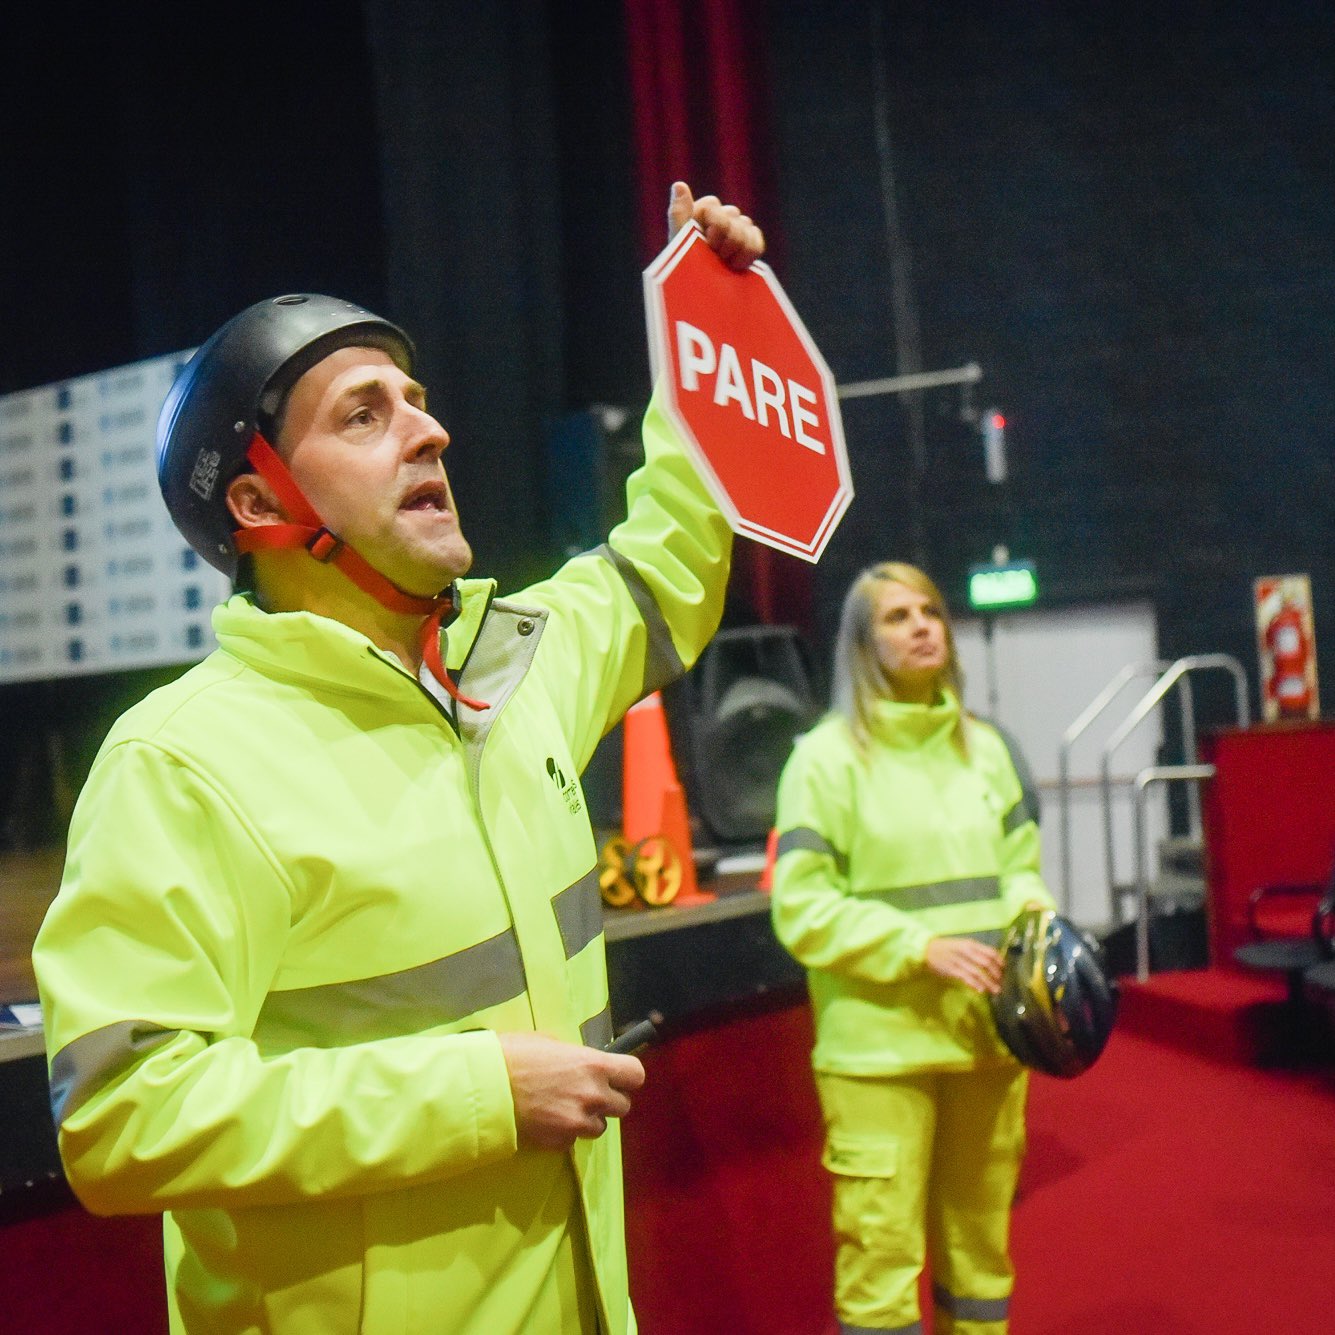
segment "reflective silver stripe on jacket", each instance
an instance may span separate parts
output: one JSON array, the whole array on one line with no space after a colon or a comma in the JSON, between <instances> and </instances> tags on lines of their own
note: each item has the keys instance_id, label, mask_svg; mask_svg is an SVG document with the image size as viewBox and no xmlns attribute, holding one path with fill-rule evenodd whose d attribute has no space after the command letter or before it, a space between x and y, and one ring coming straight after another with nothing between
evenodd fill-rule
<instances>
[{"instance_id":1,"label":"reflective silver stripe on jacket","mask_svg":"<svg viewBox=\"0 0 1335 1335\"><path fill-rule=\"evenodd\" d=\"M1028 802L1022 796L1002 819L1003 831L1007 836L1023 825L1034 820L1034 814Z\"/></svg>"},{"instance_id":2,"label":"reflective silver stripe on jacket","mask_svg":"<svg viewBox=\"0 0 1335 1335\"><path fill-rule=\"evenodd\" d=\"M426 965L377 977L271 993L263 1005L252 1035L261 1047L281 1051L302 1046L334 1047L436 1027L515 998L526 990L523 967L514 933L508 929L486 941ZM51 1107L57 1125L90 1095L178 1032L143 1022L129 1021L115 1024L78 1039L56 1055L51 1068ZM571 958L601 934L603 926L596 867L551 901L567 958ZM583 1041L603 1047L613 1038L609 1008L581 1024Z\"/></svg>"},{"instance_id":3,"label":"reflective silver stripe on jacket","mask_svg":"<svg viewBox=\"0 0 1335 1335\"><path fill-rule=\"evenodd\" d=\"M923 1327L920 1320L916 1320L908 1324L891 1327L880 1326L876 1327L855 1326L843 1323L838 1326L839 1335L923 1335Z\"/></svg>"},{"instance_id":4,"label":"reflective silver stripe on jacket","mask_svg":"<svg viewBox=\"0 0 1335 1335\"><path fill-rule=\"evenodd\" d=\"M596 865L576 882L559 893L552 902L567 959L571 959L603 933L602 901L598 881L598 869Z\"/></svg>"},{"instance_id":5,"label":"reflective silver stripe on jacket","mask_svg":"<svg viewBox=\"0 0 1335 1335\"><path fill-rule=\"evenodd\" d=\"M121 1021L85 1035L67 1045L55 1055L50 1068L50 1099L53 1119L57 1127L99 1088L113 1080L154 1049L170 1041L178 1032L144 1021Z\"/></svg>"},{"instance_id":6,"label":"reflective silver stripe on jacket","mask_svg":"<svg viewBox=\"0 0 1335 1335\"><path fill-rule=\"evenodd\" d=\"M459 677L460 689L464 694L488 704L489 708L480 711L462 707L458 712L460 734L472 755L473 767L470 776L476 788L478 755L487 736L530 667L547 618L545 610L520 606L502 599L495 599L491 603Z\"/></svg>"},{"instance_id":7,"label":"reflective silver stripe on jacket","mask_svg":"<svg viewBox=\"0 0 1335 1335\"><path fill-rule=\"evenodd\" d=\"M607 1047L613 1039L613 1029L610 1008L609 1006L583 1023L580 1028L581 1040L585 1045L601 1049Z\"/></svg>"},{"instance_id":8,"label":"reflective silver stripe on jacket","mask_svg":"<svg viewBox=\"0 0 1335 1335\"><path fill-rule=\"evenodd\" d=\"M910 912L939 907L951 906L1001 898L1000 880L996 875L951 880L865 892L867 897L879 899L901 910Z\"/></svg>"},{"instance_id":9,"label":"reflective silver stripe on jacket","mask_svg":"<svg viewBox=\"0 0 1335 1335\"><path fill-rule=\"evenodd\" d=\"M949 932L942 935L953 937L966 937L991 946L995 948L999 947L1005 934L1003 929L964 932L960 933Z\"/></svg>"},{"instance_id":10,"label":"reflective silver stripe on jacket","mask_svg":"<svg viewBox=\"0 0 1335 1335\"><path fill-rule=\"evenodd\" d=\"M837 870L842 874L846 871L847 865L846 855L834 847L818 832L808 827L797 827L780 834L776 846L776 860L791 851L802 850L830 856L835 862Z\"/></svg>"},{"instance_id":11,"label":"reflective silver stripe on jacket","mask_svg":"<svg viewBox=\"0 0 1335 1335\"><path fill-rule=\"evenodd\" d=\"M603 933L602 900L598 885L598 869L596 865L576 882L556 896L552 902L567 959L571 959ZM599 1013L585 1020L580 1027L581 1041L588 1046L604 1049L613 1039L613 1029L610 1006L605 1006Z\"/></svg>"},{"instance_id":12,"label":"reflective silver stripe on jacket","mask_svg":"<svg viewBox=\"0 0 1335 1335\"><path fill-rule=\"evenodd\" d=\"M954 1295L938 1284L933 1284L933 1298L935 1305L962 1321L989 1322L1000 1322L1008 1319L1009 1298L990 1299L968 1298Z\"/></svg>"},{"instance_id":13,"label":"reflective silver stripe on jacket","mask_svg":"<svg viewBox=\"0 0 1335 1335\"><path fill-rule=\"evenodd\" d=\"M511 928L492 938L422 966L376 977L271 993L263 1005L254 1030L255 1041L268 1050L285 1050L299 1046L339 1046L447 1025L524 994L526 982L518 944ZM602 933L603 924L596 866L552 899L552 906L567 958L571 958Z\"/></svg>"},{"instance_id":14,"label":"reflective silver stripe on jacket","mask_svg":"<svg viewBox=\"0 0 1335 1335\"><path fill-rule=\"evenodd\" d=\"M336 1047L421 1031L460 1021L478 1012L518 997L527 989L518 943L511 928L489 939L432 962L406 970L380 976L271 993L261 1008L252 1037L266 1051L284 1051L303 1046Z\"/></svg>"},{"instance_id":15,"label":"reflective silver stripe on jacket","mask_svg":"<svg viewBox=\"0 0 1335 1335\"><path fill-rule=\"evenodd\" d=\"M647 638L642 697L682 677L685 667L674 645L669 627L652 591L632 562L609 545L603 544L592 550L594 554L608 561L620 575L645 624Z\"/></svg>"}]
</instances>

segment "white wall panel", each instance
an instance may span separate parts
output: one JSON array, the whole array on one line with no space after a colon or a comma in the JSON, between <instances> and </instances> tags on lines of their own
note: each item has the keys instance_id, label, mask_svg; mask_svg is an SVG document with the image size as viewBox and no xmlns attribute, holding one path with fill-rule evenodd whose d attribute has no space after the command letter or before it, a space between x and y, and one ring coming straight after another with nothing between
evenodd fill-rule
<instances>
[{"instance_id":1,"label":"white wall panel","mask_svg":"<svg viewBox=\"0 0 1335 1335\"><path fill-rule=\"evenodd\" d=\"M1017 737L1038 782L1042 800L1043 869L1050 888L1075 921L1083 926L1100 927L1112 921L1099 773L1106 742L1153 683L1152 676L1128 684L1070 750L1070 829L1072 874L1070 887L1063 885L1061 870L1062 815L1058 789L1059 755L1064 732L1126 664L1154 662L1157 652L1154 610L1149 603L1137 602L1051 610L1036 608L996 616L990 653L982 619L962 618L956 623L957 646L966 677L965 703L980 715L994 717ZM1158 763L1163 726L1157 712L1145 720L1112 755L1114 877L1120 883L1134 880L1135 864L1130 783L1142 768ZM1149 874L1157 870L1155 851L1167 827L1165 795L1160 785L1149 800Z\"/></svg>"},{"instance_id":2,"label":"white wall panel","mask_svg":"<svg viewBox=\"0 0 1335 1335\"><path fill-rule=\"evenodd\" d=\"M182 352L0 397L0 682L52 678L187 662L203 658L214 646L209 612L229 592L229 581L199 559L176 530L163 503L155 474L155 428L159 409L177 369L189 354Z\"/></svg>"}]
</instances>

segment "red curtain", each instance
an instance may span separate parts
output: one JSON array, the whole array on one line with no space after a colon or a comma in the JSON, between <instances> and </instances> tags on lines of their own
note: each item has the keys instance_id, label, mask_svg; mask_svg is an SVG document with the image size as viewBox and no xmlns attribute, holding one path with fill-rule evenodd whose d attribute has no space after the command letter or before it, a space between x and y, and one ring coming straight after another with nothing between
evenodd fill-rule
<instances>
[{"instance_id":1,"label":"red curtain","mask_svg":"<svg viewBox=\"0 0 1335 1335\"><path fill-rule=\"evenodd\" d=\"M763 5L754 0L712 0L704 5L675 0L625 0L637 181L641 260L646 266L666 243L665 221L669 185L681 178L699 195L715 194L754 217L766 231L769 260L780 272L777 210L769 184L765 102ZM811 630L811 566L800 560L746 540L739 542L734 563L732 621L794 625Z\"/></svg>"}]
</instances>

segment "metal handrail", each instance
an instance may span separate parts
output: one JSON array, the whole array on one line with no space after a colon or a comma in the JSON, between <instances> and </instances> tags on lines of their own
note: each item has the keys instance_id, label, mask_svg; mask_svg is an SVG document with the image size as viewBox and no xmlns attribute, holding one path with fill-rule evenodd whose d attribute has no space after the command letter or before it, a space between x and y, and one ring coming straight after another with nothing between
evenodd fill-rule
<instances>
[{"instance_id":1,"label":"metal handrail","mask_svg":"<svg viewBox=\"0 0 1335 1335\"><path fill-rule=\"evenodd\" d=\"M874 396L890 393L900 393L955 384L972 384L980 380L983 374L980 365L971 362L961 367L941 371L909 373L890 377L838 385L836 391L840 399Z\"/></svg>"},{"instance_id":2,"label":"metal handrail","mask_svg":"<svg viewBox=\"0 0 1335 1335\"><path fill-rule=\"evenodd\" d=\"M1070 756L1074 743L1098 718L1129 682L1138 678L1162 673L1169 665L1165 660L1153 660L1143 663L1132 663L1123 667L1063 733L1058 756L1058 781L1061 813L1060 836L1062 902L1065 913L1070 914L1072 902L1072 842L1070 812Z\"/></svg>"},{"instance_id":3,"label":"metal handrail","mask_svg":"<svg viewBox=\"0 0 1335 1335\"><path fill-rule=\"evenodd\" d=\"M1118 917L1113 838L1111 761L1114 753L1159 704L1173 686L1178 685L1183 701L1184 752L1187 764L1194 764L1197 759L1195 719L1187 679L1191 673L1211 669L1225 669L1234 677L1236 720L1238 727L1247 727L1250 721L1246 675L1238 660L1227 654L1205 654L1180 657L1164 672L1105 743L1100 768L1104 813L1105 853L1109 892L1113 902L1114 917ZM1199 834L1199 805L1195 801L1190 806L1193 834Z\"/></svg>"},{"instance_id":4,"label":"metal handrail","mask_svg":"<svg viewBox=\"0 0 1335 1335\"><path fill-rule=\"evenodd\" d=\"M1148 786L1155 782L1188 781L1197 782L1213 777L1216 769L1212 764L1191 764L1149 767L1137 774L1133 788L1133 803L1136 861L1136 878L1135 885L1137 905L1136 944L1137 977L1142 983L1149 978L1149 884L1145 809Z\"/></svg>"}]
</instances>

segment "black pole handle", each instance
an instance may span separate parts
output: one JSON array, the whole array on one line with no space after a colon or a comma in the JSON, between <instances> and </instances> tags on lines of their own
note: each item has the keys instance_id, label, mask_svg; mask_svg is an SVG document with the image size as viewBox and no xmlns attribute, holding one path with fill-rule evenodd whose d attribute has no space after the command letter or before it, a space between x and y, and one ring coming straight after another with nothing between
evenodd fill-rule
<instances>
[{"instance_id":1,"label":"black pole handle","mask_svg":"<svg viewBox=\"0 0 1335 1335\"><path fill-rule=\"evenodd\" d=\"M654 1019L644 1019L631 1025L612 1041L604 1050L620 1054L634 1054L649 1045L659 1035Z\"/></svg>"}]
</instances>

